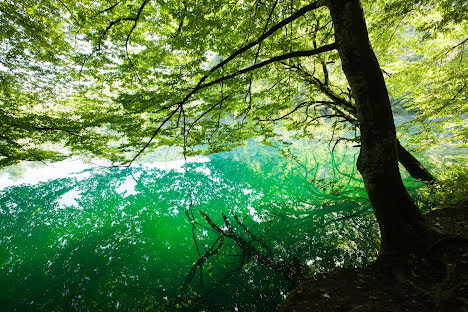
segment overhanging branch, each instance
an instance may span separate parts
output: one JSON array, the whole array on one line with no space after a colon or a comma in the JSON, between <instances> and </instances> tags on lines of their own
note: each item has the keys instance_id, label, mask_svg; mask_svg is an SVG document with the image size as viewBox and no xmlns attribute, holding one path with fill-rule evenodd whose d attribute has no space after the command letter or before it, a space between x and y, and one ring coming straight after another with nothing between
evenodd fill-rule
<instances>
[{"instance_id":1,"label":"overhanging branch","mask_svg":"<svg viewBox=\"0 0 468 312\"><path fill-rule=\"evenodd\" d=\"M160 132L163 126L180 110L182 106L179 106L171 112L160 124L146 144L143 147L131 160L127 165L127 167L130 167L133 162L142 154L151 143L159 132Z\"/></svg>"},{"instance_id":2,"label":"overhanging branch","mask_svg":"<svg viewBox=\"0 0 468 312\"><path fill-rule=\"evenodd\" d=\"M252 47L260 43L273 34L278 30L284 26L292 22L302 16L308 12L316 9L324 5L321 1L316 1L300 9L285 19L271 27L268 31L264 32L260 37L253 41L247 44L234 52L227 58L211 69L209 73L213 72L225 65L231 61L239 55L248 50ZM199 84L203 83L203 81L209 76L207 75L202 77Z\"/></svg>"},{"instance_id":3,"label":"overhanging branch","mask_svg":"<svg viewBox=\"0 0 468 312\"><path fill-rule=\"evenodd\" d=\"M144 146L130 162L127 166L130 166L132 162L142 154L151 143L162 128L175 114L179 110L183 109L184 104L197 92L201 90L230 79L234 78L238 76L249 72L266 66L273 63L282 61L290 58L311 56L336 49L335 42L312 50L296 51L276 56L264 61L254 65L245 68L235 72L229 75L227 75L205 84L201 84L197 85L194 89L185 96L183 100L177 103L169 105L168 107L177 106L170 114L158 127L153 134L149 140Z\"/></svg>"},{"instance_id":4,"label":"overhanging branch","mask_svg":"<svg viewBox=\"0 0 468 312\"><path fill-rule=\"evenodd\" d=\"M322 1L316 1L303 7L285 19L270 28L255 40L247 44L235 51L227 58L219 63L200 79L197 84L181 101L169 106L178 106L171 113L159 126L155 131L149 140L144 146L130 162L128 166L138 157L144 152L154 139L161 129L176 112L183 109L184 104L196 93L201 90L224 81L252 71L270 64L297 57L302 57L311 56L336 49L335 43L329 44L312 50L296 51L276 56L262 62L258 63L217 79L208 83L204 83L210 74L227 64L241 54L260 43L280 29L284 26L291 23L308 12L316 9L324 5ZM124 18L113 21L106 29L103 36L107 33L112 26L124 20L134 21L136 26L136 18ZM140 12L144 6L148 0L144 0ZM100 43L98 49L100 48Z\"/></svg>"},{"instance_id":5,"label":"overhanging branch","mask_svg":"<svg viewBox=\"0 0 468 312\"><path fill-rule=\"evenodd\" d=\"M285 19L271 27L268 31L265 32L259 37L255 40L247 44L235 51L228 57L209 70L210 71L201 78L194 89L188 94L186 96L181 102L184 103L195 93L200 89L204 82L209 76L211 74L217 70L230 62L238 56L253 47L260 43L280 29L284 26L294 21L308 12L316 9L324 5L321 1L316 1L300 9Z\"/></svg>"},{"instance_id":6,"label":"overhanging branch","mask_svg":"<svg viewBox=\"0 0 468 312\"><path fill-rule=\"evenodd\" d=\"M299 51L295 51L288 53L276 56L264 61L254 65L245 68L223 77L217 79L208 83L200 85L191 92L189 93L190 95L187 100L197 91L211 86L226 80L228 80L238 76L263 67L273 63L297 57L306 57L315 55L334 50L336 49L335 42L331 44L325 45L316 49Z\"/></svg>"}]
</instances>

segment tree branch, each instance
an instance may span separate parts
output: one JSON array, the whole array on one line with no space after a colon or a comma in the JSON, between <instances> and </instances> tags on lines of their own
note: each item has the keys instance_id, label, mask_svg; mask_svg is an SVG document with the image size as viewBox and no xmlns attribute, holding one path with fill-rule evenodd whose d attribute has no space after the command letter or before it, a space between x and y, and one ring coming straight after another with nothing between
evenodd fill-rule
<instances>
[{"instance_id":1,"label":"tree branch","mask_svg":"<svg viewBox=\"0 0 468 312\"><path fill-rule=\"evenodd\" d=\"M128 44L131 36L133 32L136 28L138 23L138 21L144 8L148 2L150 0L145 0L140 7L134 20L134 23L132 27L126 37L125 44L126 55L132 68L133 68L136 73L138 78L140 81L141 83L141 78L140 78L136 69L130 57L128 50Z\"/></svg>"},{"instance_id":2,"label":"tree branch","mask_svg":"<svg viewBox=\"0 0 468 312\"><path fill-rule=\"evenodd\" d=\"M93 17L97 17L97 16L106 12L110 11L120 4L123 1L120 1L111 6L96 13Z\"/></svg>"},{"instance_id":3,"label":"tree branch","mask_svg":"<svg viewBox=\"0 0 468 312\"><path fill-rule=\"evenodd\" d=\"M148 147L162 127L175 113L178 109L183 109L183 105L198 91L224 81L273 63L295 57L299 57L310 56L336 49L336 47L334 43L320 47L316 49L303 51L296 51L274 57L262 62L243 69L227 76L222 77L211 82L203 84L210 74L217 70L231 61L239 55L248 50L252 47L260 43L287 24L291 23L308 12L317 9L325 4L321 1L317 1L303 7L285 19L271 27L268 31L264 32L260 37L235 51L227 58L209 70L210 71L199 80L197 84L181 101L169 106L171 107L177 105L177 107L155 131L149 141L145 145L130 162L128 165L129 167L133 161L142 154L144 150ZM100 48L101 40L114 25L125 20L130 20L135 21L136 18L121 18L111 22L106 29L101 37L98 47L98 51ZM82 67L82 69L86 60L85 58ZM149 0L145 0L143 5Z\"/></svg>"},{"instance_id":4,"label":"tree branch","mask_svg":"<svg viewBox=\"0 0 468 312\"><path fill-rule=\"evenodd\" d=\"M132 159L126 166L126 167L130 167L133 162L142 154L151 143L162 128L181 108L182 106L179 105L179 106L170 113L160 124L146 144L143 147Z\"/></svg>"},{"instance_id":5,"label":"tree branch","mask_svg":"<svg viewBox=\"0 0 468 312\"><path fill-rule=\"evenodd\" d=\"M183 109L183 105L198 91L209 87L216 84L224 81L238 76L256 69L261 68L270 64L291 58L298 57L313 56L325 52L330 51L335 49L336 47L334 43L332 43L313 50L296 51L273 57L267 60L243 69L231 74L217 79L208 83L204 84L198 85L190 92L185 96L183 100L177 103L165 107L171 107L177 105L176 109L172 111L170 115L165 119L155 131L149 141L145 145L130 162L127 167L131 165L134 160L139 157L150 144L154 139L164 125L178 110Z\"/></svg>"},{"instance_id":6,"label":"tree branch","mask_svg":"<svg viewBox=\"0 0 468 312\"><path fill-rule=\"evenodd\" d=\"M224 97L221 100L214 104L208 109L201 114L198 118L191 123L187 131L187 136L189 135L191 130L196 123L211 111L219 105L221 105L224 101L230 97L229 95Z\"/></svg>"},{"instance_id":7,"label":"tree branch","mask_svg":"<svg viewBox=\"0 0 468 312\"><path fill-rule=\"evenodd\" d=\"M188 98L192 95L197 91L211 86L218 83L238 76L256 69L261 68L270 64L297 57L306 57L315 55L336 49L336 47L334 43L310 50L296 51L276 56L264 61L254 65L245 68L223 77L217 79L208 83L200 85L191 92L189 94L190 96L186 97L188 101Z\"/></svg>"},{"instance_id":8,"label":"tree branch","mask_svg":"<svg viewBox=\"0 0 468 312\"><path fill-rule=\"evenodd\" d=\"M27 149L22 145L7 137L1 134L0 133L0 137L9 143L14 145L18 147L33 158L35 160L44 163L42 164L46 164L44 160L40 158L31 151ZM16 159L18 159L17 157Z\"/></svg>"},{"instance_id":9,"label":"tree branch","mask_svg":"<svg viewBox=\"0 0 468 312\"><path fill-rule=\"evenodd\" d=\"M300 17L308 12L316 9L324 5L321 1L316 1L302 8L291 15L287 18L278 23L273 26L267 31L263 33L260 37L235 51L228 57L222 61L212 68L211 68L209 72L200 79L195 89L202 85L209 75L223 66L227 64L231 61L238 56L251 48L256 45L260 43L273 34L278 30L284 26L294 21ZM190 97L191 95L187 96Z\"/></svg>"}]
</instances>

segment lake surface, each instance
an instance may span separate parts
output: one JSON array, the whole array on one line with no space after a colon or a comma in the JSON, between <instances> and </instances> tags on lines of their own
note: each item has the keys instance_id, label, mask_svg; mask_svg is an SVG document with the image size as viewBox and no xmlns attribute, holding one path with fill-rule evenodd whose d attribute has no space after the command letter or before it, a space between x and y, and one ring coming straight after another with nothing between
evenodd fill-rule
<instances>
[{"instance_id":1,"label":"lake surface","mask_svg":"<svg viewBox=\"0 0 468 312\"><path fill-rule=\"evenodd\" d=\"M377 255L378 231L359 175L354 165L359 149L339 146L333 153L329 146L310 141L300 141L282 150L261 145L252 139L247 145L228 152L184 160L156 161L149 156L144 163L130 168L109 168L68 161L47 166L38 165L25 171L24 166L6 168L0 178L0 306L6 311L214 311L271 311L276 309L291 288L290 282L281 274L274 272L247 255L233 240L225 238L218 251L219 237L201 211L216 225L226 230L224 214L236 233L262 253L270 252L270 257L279 261L298 258L315 272L323 272L340 266L351 267L368 263ZM406 177L405 182L410 189L420 187L420 183Z\"/></svg>"}]
</instances>

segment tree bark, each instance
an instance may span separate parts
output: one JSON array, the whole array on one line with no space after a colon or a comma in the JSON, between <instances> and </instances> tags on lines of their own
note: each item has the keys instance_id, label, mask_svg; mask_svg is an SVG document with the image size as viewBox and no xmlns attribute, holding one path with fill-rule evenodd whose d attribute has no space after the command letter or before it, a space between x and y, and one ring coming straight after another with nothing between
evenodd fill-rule
<instances>
[{"instance_id":1,"label":"tree bark","mask_svg":"<svg viewBox=\"0 0 468 312\"><path fill-rule=\"evenodd\" d=\"M394 122L387 90L381 70L368 38L368 34L362 8L359 0L328 0L327 5L330 11L335 30L335 39L343 70L347 78L356 102L357 113L361 134L361 148L357 163L357 167L363 178L367 192L380 228L381 238L381 249L383 253L397 254L415 252L430 245L436 234L423 220L418 208L408 194L402 182L398 165L398 147Z\"/></svg>"},{"instance_id":2,"label":"tree bark","mask_svg":"<svg viewBox=\"0 0 468 312\"><path fill-rule=\"evenodd\" d=\"M437 182L436 178L407 150L403 147L399 141L397 141L398 157L399 162L403 165L409 174L414 178L424 183L429 184L433 184Z\"/></svg>"}]
</instances>

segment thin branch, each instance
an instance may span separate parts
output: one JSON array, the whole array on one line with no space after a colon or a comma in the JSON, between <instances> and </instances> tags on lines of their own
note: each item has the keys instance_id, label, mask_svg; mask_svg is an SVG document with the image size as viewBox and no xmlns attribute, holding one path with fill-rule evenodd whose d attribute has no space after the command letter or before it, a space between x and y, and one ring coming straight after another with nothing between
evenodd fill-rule
<instances>
[{"instance_id":1,"label":"thin branch","mask_svg":"<svg viewBox=\"0 0 468 312\"><path fill-rule=\"evenodd\" d=\"M1 134L0 133L0 138L2 138L8 142L9 143L15 145L35 159L37 161L39 161L43 163L44 164L46 164L44 160L40 158L32 152L24 147L24 146L5 136ZM18 158L11 156L12 157L18 159Z\"/></svg>"},{"instance_id":2,"label":"thin branch","mask_svg":"<svg viewBox=\"0 0 468 312\"><path fill-rule=\"evenodd\" d=\"M280 116L281 117L273 118L260 119L258 120L262 122L271 121L277 121L282 119L292 114L305 105L311 103L308 101L304 102L299 103L295 108L294 108L289 112L284 115Z\"/></svg>"},{"instance_id":3,"label":"thin branch","mask_svg":"<svg viewBox=\"0 0 468 312\"><path fill-rule=\"evenodd\" d=\"M234 217L236 221L249 235L252 239L253 241L257 241L267 252L270 257L272 255L272 251L270 247L260 238L255 235L248 227L243 224L243 223L237 215L238 214L234 214Z\"/></svg>"},{"instance_id":4,"label":"thin branch","mask_svg":"<svg viewBox=\"0 0 468 312\"><path fill-rule=\"evenodd\" d=\"M329 86L323 83L317 78L312 74L308 72L301 66L296 64L294 65L290 65L283 62L282 64L291 69L295 70L300 73L301 73L304 78L309 82L314 85L335 103L339 103L348 113L356 115L356 108L352 104L352 103L341 97L331 90Z\"/></svg>"},{"instance_id":5,"label":"thin branch","mask_svg":"<svg viewBox=\"0 0 468 312\"><path fill-rule=\"evenodd\" d=\"M122 22L127 21L134 21L137 19L134 17L122 17L124 18L119 18L110 22L106 28L103 32L101 36L98 41L98 44L97 51L100 51L101 47L101 44L107 34L111 29L114 26Z\"/></svg>"},{"instance_id":6,"label":"thin branch","mask_svg":"<svg viewBox=\"0 0 468 312\"><path fill-rule=\"evenodd\" d=\"M81 131L77 130L72 130L56 127L39 127L31 125L35 130L46 131L62 131L74 136L83 137L78 133Z\"/></svg>"},{"instance_id":7,"label":"thin branch","mask_svg":"<svg viewBox=\"0 0 468 312\"><path fill-rule=\"evenodd\" d=\"M235 274L233 273L239 272L244 266L245 264L246 254L244 250L242 253L242 255L240 255L241 259L240 263L225 274L224 277L217 281L215 285L209 290L204 294L204 296L208 295L212 292L216 290L221 285L230 278Z\"/></svg>"},{"instance_id":8,"label":"thin branch","mask_svg":"<svg viewBox=\"0 0 468 312\"><path fill-rule=\"evenodd\" d=\"M90 54L85 57L82 63L79 73L80 76L87 61L90 57L96 53L101 50L101 48L102 42L112 27L122 22L127 21L131 21L135 22L131 30L126 39L126 47L127 57L128 55L128 47L127 49L129 39L131 34L136 27L138 19L139 19L142 12L144 8L149 1L150 0L145 0L140 7L135 17L125 17L119 18L110 22L99 38L97 48L94 49ZM130 61L130 62L133 68L133 66L131 60Z\"/></svg>"},{"instance_id":9,"label":"thin branch","mask_svg":"<svg viewBox=\"0 0 468 312\"><path fill-rule=\"evenodd\" d=\"M437 59L453 50L459 47L460 46L464 46L464 44L468 41L468 37L466 38L454 46L450 48L449 48L445 51L440 53L440 54L435 57L435 59Z\"/></svg>"},{"instance_id":10,"label":"thin branch","mask_svg":"<svg viewBox=\"0 0 468 312\"><path fill-rule=\"evenodd\" d=\"M202 211L199 211L199 212L208 223L214 230L220 234L227 236L225 232L212 221L211 218Z\"/></svg>"},{"instance_id":11,"label":"thin branch","mask_svg":"<svg viewBox=\"0 0 468 312\"><path fill-rule=\"evenodd\" d=\"M273 5L266 22L263 30L262 35L267 31L267 28L271 19L278 2L278 0L276 0ZM252 105L252 93L251 91L252 87L253 73L251 73L249 81L249 86L248 91L246 96L249 96L249 107L253 106ZM261 48L261 43L259 43L257 47L257 49L254 60L253 64L254 66L257 62Z\"/></svg>"},{"instance_id":12,"label":"thin branch","mask_svg":"<svg viewBox=\"0 0 468 312\"><path fill-rule=\"evenodd\" d=\"M283 119L288 116L292 114L301 108L308 104L310 105L313 104L325 104L329 105L334 104L334 102L326 101L316 101L312 102L310 101L307 101L299 103L293 110L292 110L284 115L281 116L273 119L269 118L265 119L260 119L259 121L265 122L266 121L272 121L274 122Z\"/></svg>"},{"instance_id":13,"label":"thin branch","mask_svg":"<svg viewBox=\"0 0 468 312\"><path fill-rule=\"evenodd\" d=\"M438 109L437 114L438 114L447 107L459 96L462 91L466 88L467 84L465 83L452 98L447 101L443 106Z\"/></svg>"},{"instance_id":14,"label":"thin branch","mask_svg":"<svg viewBox=\"0 0 468 312\"><path fill-rule=\"evenodd\" d=\"M130 38L133 32L136 28L138 23L138 21L144 8L145 7L149 0L145 0L140 7L135 18L134 23L132 27L126 37L125 43L126 55L129 61L132 68L133 68L137 75L137 77L141 83L141 79L130 57L128 50L128 46Z\"/></svg>"},{"instance_id":15,"label":"thin branch","mask_svg":"<svg viewBox=\"0 0 468 312\"><path fill-rule=\"evenodd\" d=\"M219 105L221 105L225 100L229 98L229 95L224 97L221 100L214 104L208 109L201 114L197 119L192 122L187 131L187 137L190 133L190 132L194 125L206 115Z\"/></svg>"},{"instance_id":16,"label":"thin branch","mask_svg":"<svg viewBox=\"0 0 468 312\"><path fill-rule=\"evenodd\" d=\"M169 107L177 105L177 108L171 112L171 113L160 125L155 131L148 142L144 146L133 158L127 166L127 167L131 165L135 159L139 157L150 144L154 139L164 125L178 110L183 109L183 105L190 99L190 97L200 90L207 88L211 86L219 83L233 78L256 69L261 68L270 64L291 58L298 57L302 57L311 56L336 49L335 43L332 43L313 50L297 51L276 56L262 62L240 70L229 75L227 75L205 84L201 84L197 85L194 89L185 96L183 100L177 103L169 105Z\"/></svg>"},{"instance_id":17,"label":"thin branch","mask_svg":"<svg viewBox=\"0 0 468 312\"><path fill-rule=\"evenodd\" d=\"M160 131L165 124L183 107L179 106L171 112L160 124L146 144L143 147L132 159L126 166L126 167L130 167L133 162L141 155L152 142L156 136Z\"/></svg>"},{"instance_id":18,"label":"thin branch","mask_svg":"<svg viewBox=\"0 0 468 312\"><path fill-rule=\"evenodd\" d=\"M72 18L77 24L78 25L80 24L78 20L75 16L72 11L63 1L59 0L58 1L68 12Z\"/></svg>"},{"instance_id":19,"label":"thin branch","mask_svg":"<svg viewBox=\"0 0 468 312\"><path fill-rule=\"evenodd\" d=\"M111 6L96 13L93 17L97 17L99 15L112 10L113 9L121 3L123 2L121 1L118 2Z\"/></svg>"},{"instance_id":20,"label":"thin branch","mask_svg":"<svg viewBox=\"0 0 468 312\"><path fill-rule=\"evenodd\" d=\"M225 80L231 79L238 76L249 72L253 70L258 69L273 63L278 62L292 58L299 57L307 57L334 50L336 49L335 42L318 48L310 50L296 51L276 56L264 61L254 65L245 68L223 77L217 79L208 83L200 85L188 94L191 95L186 97L187 99L197 91L211 86Z\"/></svg>"},{"instance_id":21,"label":"thin branch","mask_svg":"<svg viewBox=\"0 0 468 312\"><path fill-rule=\"evenodd\" d=\"M381 70L384 74L390 78L390 77L393 75L382 68L381 69Z\"/></svg>"},{"instance_id":22,"label":"thin branch","mask_svg":"<svg viewBox=\"0 0 468 312\"><path fill-rule=\"evenodd\" d=\"M211 68L209 72L200 79L195 89L203 84L203 83L208 77L212 73L230 62L235 58L249 49L263 41L287 24L291 23L300 17L308 12L316 9L324 5L321 1L316 1L302 8L291 15L287 18L278 23L273 26L261 36L255 40L247 44L235 51L228 57L222 61L212 68Z\"/></svg>"}]
</instances>

